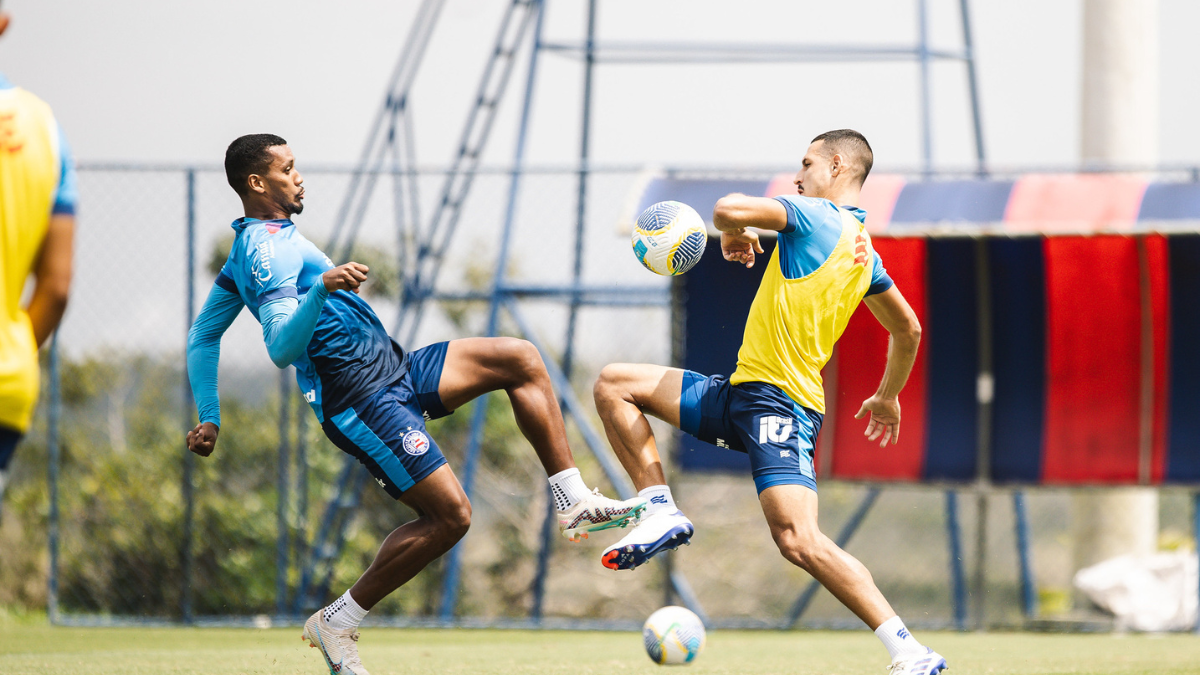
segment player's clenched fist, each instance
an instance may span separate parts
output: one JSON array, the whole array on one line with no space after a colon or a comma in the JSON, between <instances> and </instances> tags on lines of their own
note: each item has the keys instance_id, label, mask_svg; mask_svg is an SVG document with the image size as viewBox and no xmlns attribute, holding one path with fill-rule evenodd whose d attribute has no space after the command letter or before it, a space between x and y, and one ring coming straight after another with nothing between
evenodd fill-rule
<instances>
[{"instance_id":1,"label":"player's clenched fist","mask_svg":"<svg viewBox=\"0 0 1200 675\"><path fill-rule=\"evenodd\" d=\"M189 450L203 457L208 457L212 452L215 446L219 430L215 424L208 422L204 422L199 424L187 434L187 446Z\"/></svg>"},{"instance_id":2,"label":"player's clenched fist","mask_svg":"<svg viewBox=\"0 0 1200 675\"><path fill-rule=\"evenodd\" d=\"M721 238L722 253L725 260L742 264L748 268L753 267L756 253L760 254L764 253L759 240L758 234L751 230L744 229L733 231L721 231Z\"/></svg>"},{"instance_id":3,"label":"player's clenched fist","mask_svg":"<svg viewBox=\"0 0 1200 675\"><path fill-rule=\"evenodd\" d=\"M348 290L358 293L360 285L367 279L368 267L356 262L349 262L325 272L322 276L323 283L328 291Z\"/></svg>"}]
</instances>

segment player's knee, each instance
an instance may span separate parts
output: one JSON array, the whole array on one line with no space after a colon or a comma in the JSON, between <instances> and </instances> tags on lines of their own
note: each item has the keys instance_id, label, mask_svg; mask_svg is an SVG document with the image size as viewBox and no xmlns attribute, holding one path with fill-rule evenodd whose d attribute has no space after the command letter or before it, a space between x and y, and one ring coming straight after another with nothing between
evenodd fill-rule
<instances>
[{"instance_id":1,"label":"player's knee","mask_svg":"<svg viewBox=\"0 0 1200 675\"><path fill-rule=\"evenodd\" d=\"M625 394L625 388L623 384L626 379L626 364L609 364L602 369L594 385L593 394L596 403L599 407L605 403L623 399Z\"/></svg>"},{"instance_id":2,"label":"player's knee","mask_svg":"<svg viewBox=\"0 0 1200 675\"><path fill-rule=\"evenodd\" d=\"M437 523L440 536L448 546L452 546L465 536L470 527L472 515L472 508L468 499L463 494L460 499L446 509L441 515Z\"/></svg>"},{"instance_id":3,"label":"player's knee","mask_svg":"<svg viewBox=\"0 0 1200 675\"><path fill-rule=\"evenodd\" d=\"M779 549L784 558L801 568L810 573L821 566L827 555L823 545L823 539L820 535L793 529L786 529L775 533L774 538Z\"/></svg>"},{"instance_id":4,"label":"player's knee","mask_svg":"<svg viewBox=\"0 0 1200 675\"><path fill-rule=\"evenodd\" d=\"M508 370L514 379L523 382L544 378L548 377L545 365L536 347L529 341L516 338L500 338L504 341L501 347Z\"/></svg>"}]
</instances>

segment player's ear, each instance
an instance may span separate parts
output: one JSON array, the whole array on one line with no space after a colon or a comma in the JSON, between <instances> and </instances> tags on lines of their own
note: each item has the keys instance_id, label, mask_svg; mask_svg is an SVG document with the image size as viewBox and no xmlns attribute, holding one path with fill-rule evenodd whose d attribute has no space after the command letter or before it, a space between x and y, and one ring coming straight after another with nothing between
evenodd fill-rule
<instances>
[{"instance_id":1,"label":"player's ear","mask_svg":"<svg viewBox=\"0 0 1200 675\"><path fill-rule=\"evenodd\" d=\"M266 192L265 182L261 176L257 174L250 174L247 178L247 183L250 191L261 194Z\"/></svg>"},{"instance_id":2,"label":"player's ear","mask_svg":"<svg viewBox=\"0 0 1200 675\"><path fill-rule=\"evenodd\" d=\"M843 156L839 153L835 153L830 160L830 166L831 174L834 178L846 171L847 167Z\"/></svg>"}]
</instances>

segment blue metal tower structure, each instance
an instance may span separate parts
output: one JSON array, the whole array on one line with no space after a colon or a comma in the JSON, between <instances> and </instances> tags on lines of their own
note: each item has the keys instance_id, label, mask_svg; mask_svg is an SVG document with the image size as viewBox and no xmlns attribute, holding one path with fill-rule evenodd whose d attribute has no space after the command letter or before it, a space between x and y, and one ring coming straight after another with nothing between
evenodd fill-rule
<instances>
[{"instance_id":1,"label":"blue metal tower structure","mask_svg":"<svg viewBox=\"0 0 1200 675\"><path fill-rule=\"evenodd\" d=\"M428 223L422 226L417 194L412 120L409 112L411 88L445 0L424 0L413 24L337 218L327 250L340 260L350 252L380 178L390 178L403 279L395 332L407 345L415 336L428 301L453 296L437 292L439 274L519 54L528 49L522 106L492 287L486 294L471 298L489 302L487 335L496 335L502 313L540 350L560 399L565 419L571 419L619 495L629 497L635 492L570 385L578 312L584 306L668 306L668 293L658 286L588 286L583 279L584 241L590 162L594 69L604 63L655 64L850 62L913 62L918 66L922 167L932 171L931 63L956 60L965 66L974 134L976 169L979 175L987 175L968 2L959 0L962 34L961 49L935 49L930 46L927 0L916 0L917 42L911 45L829 45L603 41L596 39L598 0L588 0L585 38L577 43L543 40L543 20L548 0L509 0L470 109L459 144ZM522 178L539 61L543 53L577 59L584 65L571 280L565 284L532 286L509 279L506 272ZM334 499L329 503L303 568L295 611L317 607L328 595L332 572L364 484L366 472L348 457ZM560 363L533 331L520 306L523 299L532 297L566 303L569 313ZM486 405L482 400L474 409L462 477L463 488L470 497L480 452ZM531 614L535 622L541 619L548 560L554 529L552 505L544 522ZM455 619L461 564L461 545L449 552L439 615L445 621ZM704 616L698 601L681 571L668 569L668 594Z\"/></svg>"}]
</instances>

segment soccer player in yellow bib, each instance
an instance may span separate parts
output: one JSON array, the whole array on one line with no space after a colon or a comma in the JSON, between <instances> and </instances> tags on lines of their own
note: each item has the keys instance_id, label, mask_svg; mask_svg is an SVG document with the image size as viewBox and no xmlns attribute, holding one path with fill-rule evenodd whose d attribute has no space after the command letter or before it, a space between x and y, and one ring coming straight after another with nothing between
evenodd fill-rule
<instances>
[{"instance_id":1,"label":"soccer player in yellow bib","mask_svg":"<svg viewBox=\"0 0 1200 675\"><path fill-rule=\"evenodd\" d=\"M735 372L728 378L648 364L611 364L603 370L594 388L595 401L612 447L649 506L645 517L633 531L603 553L602 564L613 569L633 569L658 553L688 542L695 529L671 497L647 415L653 415L706 442L748 454L760 502L774 539L784 557L811 574L876 633L892 657L892 675L931 675L947 668L944 658L915 640L872 581L869 570L818 530L813 445L825 411L820 373L858 304L863 301L891 336L886 369L876 394L864 401L857 417L868 417L865 435L882 446L898 438L900 419L899 395L916 358L921 329L917 317L886 273L864 226L866 212L858 208L860 189L874 161L870 146L861 133L837 129L814 138L794 179L798 195L772 199L733 194L719 200L713 214L725 259L751 267L763 252L755 229L778 231L777 244L751 306Z\"/></svg>"},{"instance_id":2,"label":"soccer player in yellow bib","mask_svg":"<svg viewBox=\"0 0 1200 675\"><path fill-rule=\"evenodd\" d=\"M30 93L14 86L0 73L0 260L4 266L0 275L0 397L0 501L16 445L29 426L37 398L39 376L37 351L57 326L65 309L70 278L76 195L75 173L68 148L49 106ZM36 276L34 288L27 305L20 302L29 274ZM9 16L0 12L0 35L8 28Z\"/></svg>"}]
</instances>

